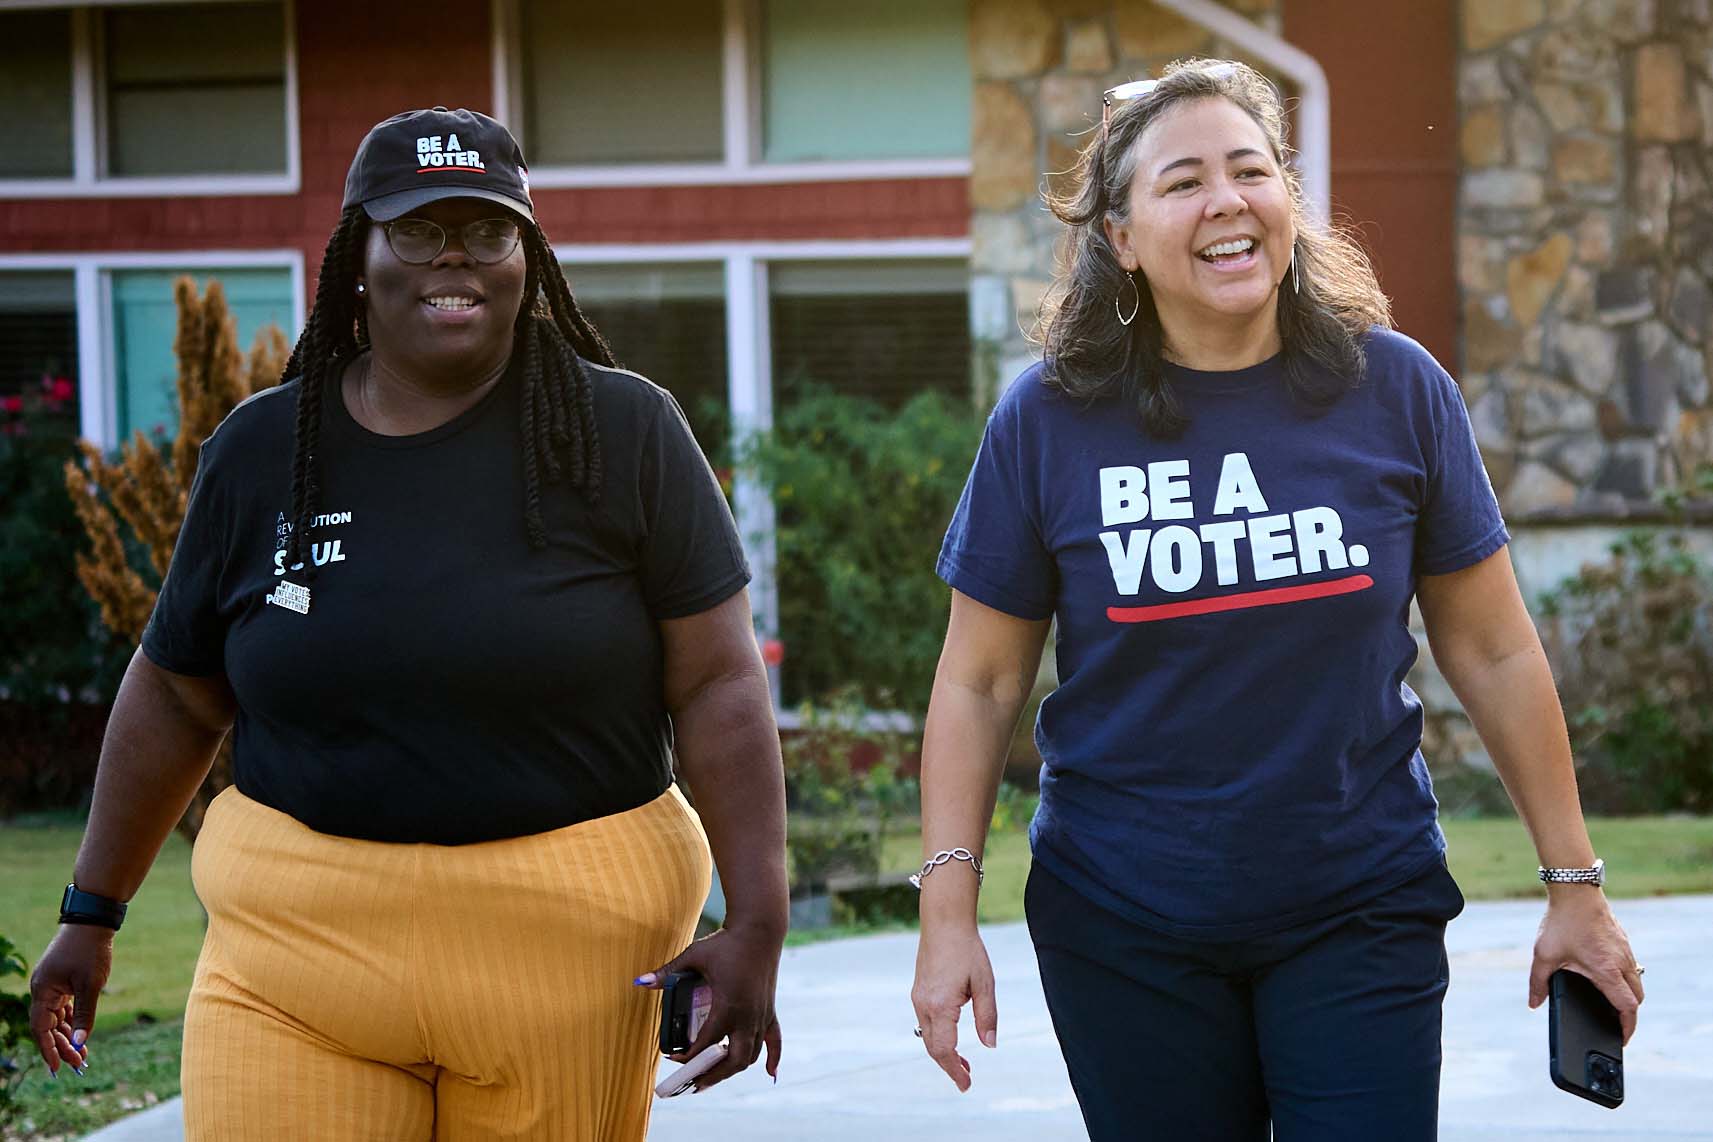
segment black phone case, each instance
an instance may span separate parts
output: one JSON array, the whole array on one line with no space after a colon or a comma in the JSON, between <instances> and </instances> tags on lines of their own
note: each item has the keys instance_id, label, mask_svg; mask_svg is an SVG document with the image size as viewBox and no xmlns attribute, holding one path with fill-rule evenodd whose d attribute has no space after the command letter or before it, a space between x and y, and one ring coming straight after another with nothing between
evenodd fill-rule
<instances>
[{"instance_id":1,"label":"black phone case","mask_svg":"<svg viewBox=\"0 0 1713 1142\"><path fill-rule=\"evenodd\" d=\"M691 1043L689 1029L695 988L704 981L697 971L669 973L662 989L661 1019L658 1038L660 1051L664 1056L687 1050Z\"/></svg>"},{"instance_id":2,"label":"black phone case","mask_svg":"<svg viewBox=\"0 0 1713 1142\"><path fill-rule=\"evenodd\" d=\"M1608 1108L1617 1108L1624 1100L1621 1024L1616 1010L1592 982L1576 973L1562 968L1553 974L1549 983L1549 1056L1551 1081L1560 1089Z\"/></svg>"}]
</instances>

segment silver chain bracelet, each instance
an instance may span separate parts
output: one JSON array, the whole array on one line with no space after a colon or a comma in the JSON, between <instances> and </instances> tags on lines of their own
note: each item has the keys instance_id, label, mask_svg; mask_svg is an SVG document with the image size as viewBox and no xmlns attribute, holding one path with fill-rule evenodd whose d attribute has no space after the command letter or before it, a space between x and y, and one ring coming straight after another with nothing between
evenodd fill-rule
<instances>
[{"instance_id":1,"label":"silver chain bracelet","mask_svg":"<svg viewBox=\"0 0 1713 1142\"><path fill-rule=\"evenodd\" d=\"M980 861L971 850L962 846L948 850L942 850L925 860L919 872L908 877L910 884L920 890L924 879L936 868L953 860L967 861L971 864L978 878L978 887L983 883L985 875Z\"/></svg>"}]
</instances>

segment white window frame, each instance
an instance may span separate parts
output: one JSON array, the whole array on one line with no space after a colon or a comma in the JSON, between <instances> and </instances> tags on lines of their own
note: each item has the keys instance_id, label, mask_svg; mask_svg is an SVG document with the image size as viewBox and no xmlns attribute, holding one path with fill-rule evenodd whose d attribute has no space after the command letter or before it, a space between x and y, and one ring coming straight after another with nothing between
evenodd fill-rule
<instances>
[{"instance_id":1,"label":"white window frame","mask_svg":"<svg viewBox=\"0 0 1713 1142\"><path fill-rule=\"evenodd\" d=\"M973 243L967 238L848 241L825 240L639 244L555 244L554 253L563 265L592 264L660 265L719 264L724 266L727 355L727 394L734 438L773 427L773 386L769 267L774 262L856 260L969 260ZM734 513L754 576L750 591L756 627L761 637L776 637L779 630L774 506L764 486L750 472L736 472L733 495ZM769 669L776 712L783 726L796 715L781 708L778 670Z\"/></svg>"},{"instance_id":2,"label":"white window frame","mask_svg":"<svg viewBox=\"0 0 1713 1142\"><path fill-rule=\"evenodd\" d=\"M219 250L19 254L0 254L0 272L25 270L73 272L76 299L80 436L107 450L117 446L117 357L111 274L116 270L151 269L227 269L282 268L290 270L294 329L284 331L290 343L305 323L305 268L303 252L293 249L267 250Z\"/></svg>"},{"instance_id":3,"label":"white window frame","mask_svg":"<svg viewBox=\"0 0 1713 1142\"><path fill-rule=\"evenodd\" d=\"M170 197L296 194L301 188L301 167L296 0L282 0L285 55L285 117L286 171L278 174L223 174L152 176L110 176L101 172L106 126L102 113L99 36L94 9L145 3L221 3L233 0L106 0L102 4L74 6L42 0L0 0L0 11L50 8L70 11L72 38L72 97L73 175L69 178L0 179L0 199L111 197Z\"/></svg>"},{"instance_id":4,"label":"white window frame","mask_svg":"<svg viewBox=\"0 0 1713 1142\"><path fill-rule=\"evenodd\" d=\"M751 184L921 178L968 177L973 167L968 156L933 159L859 160L771 163L762 160L761 53L760 0L721 0L723 20L722 107L724 161L717 162L530 167L531 188L571 188ZM521 28L519 0L490 0L491 10L494 117L511 125L513 108L522 107ZM527 155L529 141L519 134Z\"/></svg>"}]
</instances>

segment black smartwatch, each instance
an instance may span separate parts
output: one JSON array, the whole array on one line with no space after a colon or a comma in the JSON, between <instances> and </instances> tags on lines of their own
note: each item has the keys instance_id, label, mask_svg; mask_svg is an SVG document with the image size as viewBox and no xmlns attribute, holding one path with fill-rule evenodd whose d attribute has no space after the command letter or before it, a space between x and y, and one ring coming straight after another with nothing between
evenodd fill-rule
<instances>
[{"instance_id":1,"label":"black smartwatch","mask_svg":"<svg viewBox=\"0 0 1713 1142\"><path fill-rule=\"evenodd\" d=\"M79 924L105 927L117 932L121 928L128 906L120 901L80 890L73 884L68 884L63 895L59 918L61 924Z\"/></svg>"}]
</instances>

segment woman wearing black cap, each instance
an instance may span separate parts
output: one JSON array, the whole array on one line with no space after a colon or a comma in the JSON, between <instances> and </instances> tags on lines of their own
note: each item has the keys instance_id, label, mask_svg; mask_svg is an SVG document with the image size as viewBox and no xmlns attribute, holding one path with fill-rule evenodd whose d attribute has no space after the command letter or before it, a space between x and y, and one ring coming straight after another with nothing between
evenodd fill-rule
<instances>
[{"instance_id":1,"label":"woman wearing black cap","mask_svg":"<svg viewBox=\"0 0 1713 1142\"><path fill-rule=\"evenodd\" d=\"M673 398L624 370L577 307L532 213L522 155L505 128L482 114L433 108L379 123L360 146L322 266L313 310L280 385L240 405L205 444L175 558L112 713L87 831L56 935L32 978L32 1027L48 1067L87 1065L87 1040L122 912L230 727L235 734L235 786L213 802L196 846L192 875L210 921L186 1017L183 1077L187 1134L194 1139L643 1138L649 1113L658 983L667 970L697 969L712 983L713 1010L692 1054L729 1036L730 1055L699 1081L704 1088L780 1050L772 997L786 918L783 790L777 738L745 589L749 575L730 514ZM729 900L725 929L689 944L708 883L710 846ZM700 822L671 785L674 749L699 802Z\"/></svg>"}]
</instances>

